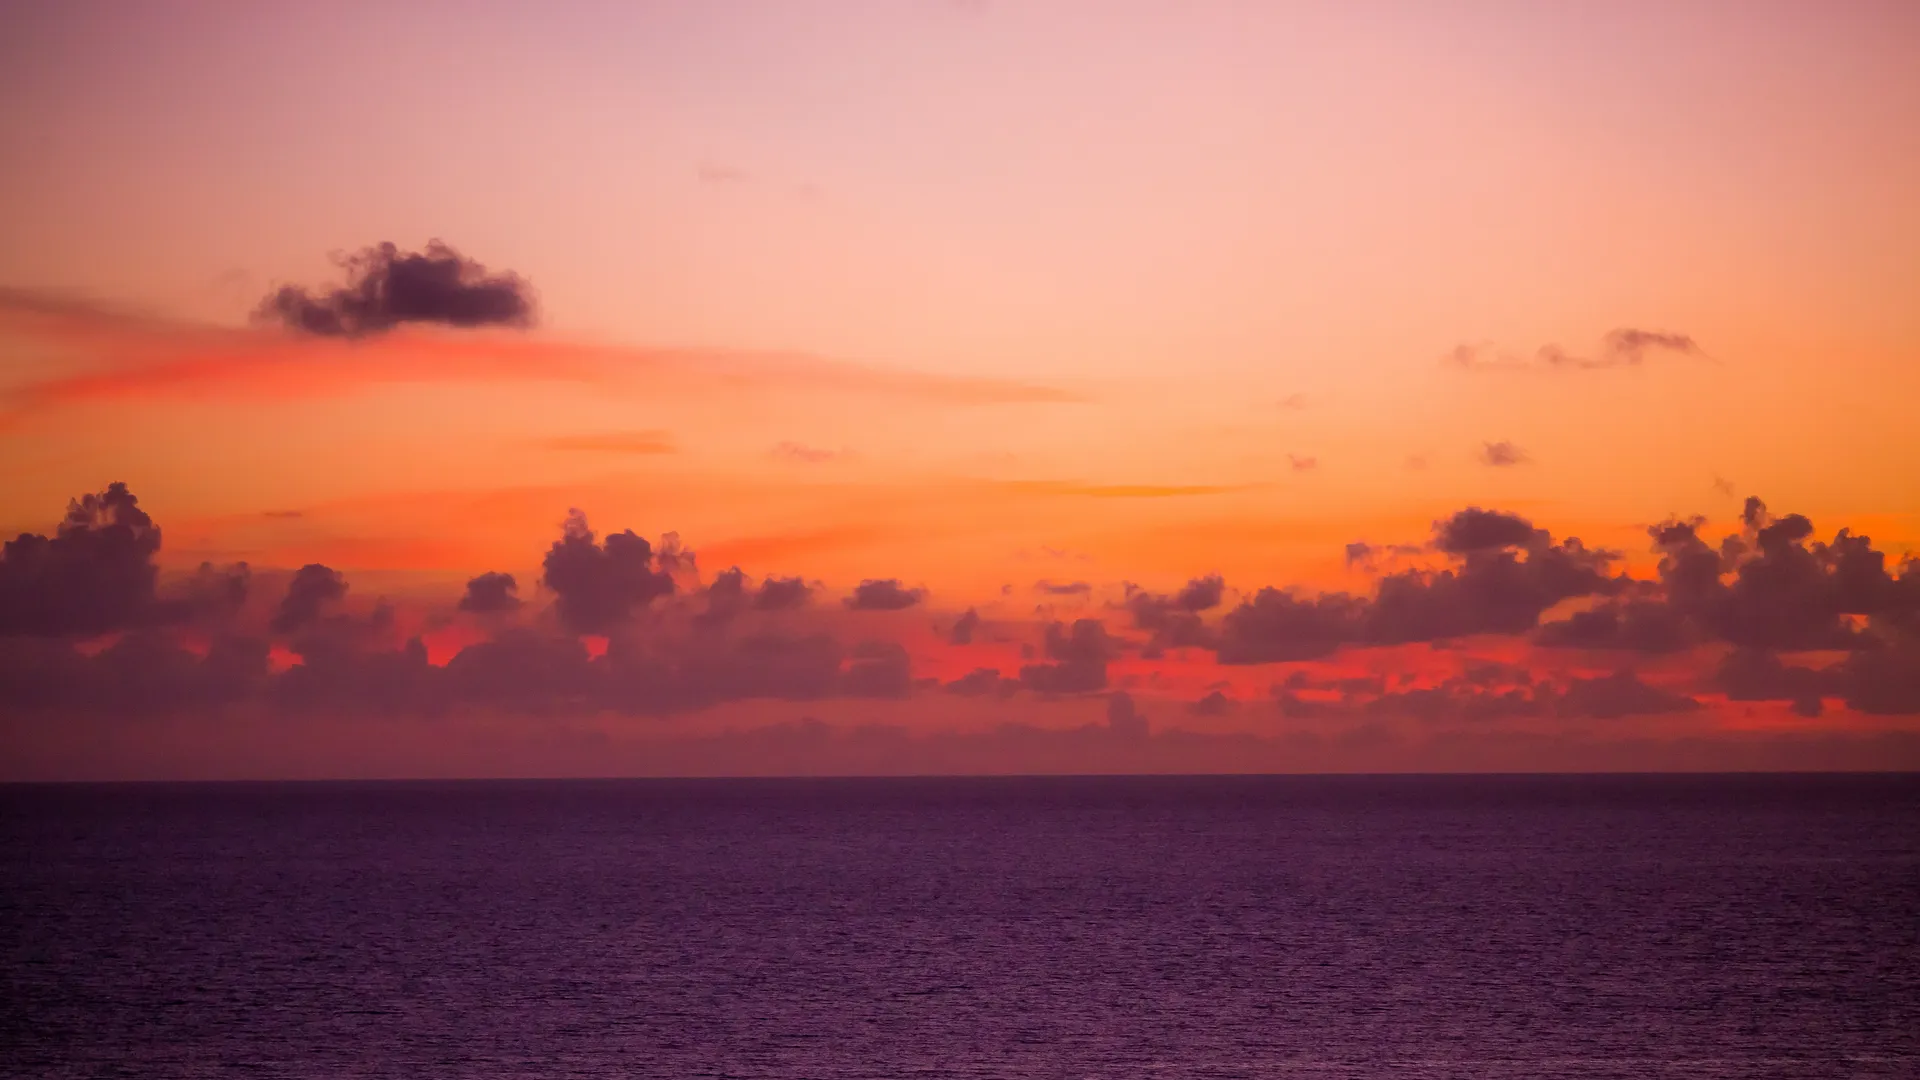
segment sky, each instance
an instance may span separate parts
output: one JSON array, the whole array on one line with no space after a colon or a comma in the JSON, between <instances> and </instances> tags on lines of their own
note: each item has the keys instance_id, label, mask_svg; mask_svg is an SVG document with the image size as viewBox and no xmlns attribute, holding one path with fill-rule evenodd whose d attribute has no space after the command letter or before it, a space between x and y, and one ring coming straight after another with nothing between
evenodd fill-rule
<instances>
[{"instance_id":1,"label":"sky","mask_svg":"<svg viewBox=\"0 0 1920 1080\"><path fill-rule=\"evenodd\" d=\"M1906 3L1219 2L935 0L661 3L0 3L0 534L12 537L0 566L0 779L928 772L1474 771L1920 767L1920 302L1920 7Z\"/></svg>"}]
</instances>

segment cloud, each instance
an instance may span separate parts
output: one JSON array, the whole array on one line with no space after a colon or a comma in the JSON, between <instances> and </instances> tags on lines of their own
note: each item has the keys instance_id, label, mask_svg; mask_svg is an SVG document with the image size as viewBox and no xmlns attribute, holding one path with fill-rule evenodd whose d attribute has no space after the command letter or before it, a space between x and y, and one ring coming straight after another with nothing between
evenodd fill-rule
<instances>
[{"instance_id":1,"label":"cloud","mask_svg":"<svg viewBox=\"0 0 1920 1080\"><path fill-rule=\"evenodd\" d=\"M1909 563L1897 577L1869 538L1841 528L1829 543L1813 540L1814 525L1802 515L1771 516L1761 500L1749 497L1742 513L1742 534L1726 538L1717 549L1699 536L1700 519L1668 520L1647 531L1659 556L1657 591L1651 596L1625 597L1542 629L1543 644L1669 651L1704 642L1719 642L1750 650L1793 652L1877 649L1912 635L1920 626L1920 576Z\"/></svg>"},{"instance_id":2,"label":"cloud","mask_svg":"<svg viewBox=\"0 0 1920 1080\"><path fill-rule=\"evenodd\" d=\"M291 634L313 624L320 618L323 608L344 598L349 589L342 574L322 564L307 564L296 572L269 625L275 634Z\"/></svg>"},{"instance_id":3,"label":"cloud","mask_svg":"<svg viewBox=\"0 0 1920 1080\"><path fill-rule=\"evenodd\" d=\"M1115 691L1107 696L1107 725L1110 731L1117 735L1128 738L1145 738L1149 733L1149 725L1147 720L1140 712L1131 695L1124 691Z\"/></svg>"},{"instance_id":4,"label":"cloud","mask_svg":"<svg viewBox=\"0 0 1920 1080\"><path fill-rule=\"evenodd\" d=\"M1344 649L1339 668L1287 672L1274 696L1285 718L1357 724L1519 725L1694 713L1705 706L1680 689L1712 686L1734 701L1782 701L1811 717L1835 700L1873 716L1920 714L1920 563L1898 563L1844 528L1822 542L1807 517L1772 513L1757 499L1748 501L1734 533L1711 544L1697 519L1661 521L1646 533L1660 561L1651 579L1615 574L1618 554L1554 535L1513 512L1471 506L1435 522L1425 547L1359 545L1361 557L1415 549L1442 566L1385 574L1366 596L1263 587L1222 613L1228 590L1220 575L1199 576L1169 594L1128 587L1123 607L1149 638L1143 647L1111 634L1098 618L1049 624L1015 679L983 666L948 682L914 678L916 648L934 647L921 620L861 620L832 609L801 611L812 588L798 578L763 578L756 587L736 567L677 604L671 570L691 575L691 559L670 535L656 548L630 531L597 542L582 515L571 516L542 567L553 610L523 622L468 620L462 633L487 633L437 668L411 630L418 616L383 605L349 614L347 581L323 563L293 573L275 609L245 617L250 571L211 567L134 589L111 617L113 639L81 643L92 631L12 631L0 645L0 696L21 709L139 708L144 715L238 705L376 715L473 711L575 716L676 714L744 700L902 699L940 686L943 699L1007 697L1023 690L1054 699L1128 689L1106 735L1145 736L1136 694L1183 695L1200 656L1141 671L1159 649L1191 644L1227 666L1320 660ZM62 551L90 553L102 530L156 538L112 559L80 558L76 573L143 578L158 548L159 529L122 487L74 502L51 544L84 536ZM1650 681L1591 654L1602 649L1691 654L1695 680ZM897 610L923 601L896 579L866 579L845 606ZM508 574L483 574L468 581L463 610L497 609L519 600ZM1497 664L1472 659L1482 649L1521 650L1531 646L1583 649L1571 674L1545 651ZM855 624L922 635L845 644L832 632ZM1218 716L1233 703L1219 682L1189 709ZM981 618L970 608L948 628L949 642L972 641ZM24 568L9 545L0 578L14 590ZM1442 646L1408 651L1416 660L1358 651L1412 643ZM268 664L270 634L281 638L296 662ZM589 657L577 635L606 634L605 653ZM1561 605L1580 609L1541 623Z\"/></svg>"},{"instance_id":5,"label":"cloud","mask_svg":"<svg viewBox=\"0 0 1920 1080\"><path fill-rule=\"evenodd\" d=\"M582 633L606 633L625 622L634 610L674 591L674 582L667 572L656 569L653 550L648 541L629 530L608 536L598 544L583 512L570 510L560 539L553 543L543 561L543 584L555 594L559 618L569 629Z\"/></svg>"},{"instance_id":6,"label":"cloud","mask_svg":"<svg viewBox=\"0 0 1920 1080\"><path fill-rule=\"evenodd\" d=\"M1102 690L1107 684L1107 663L1117 652L1117 643L1107 634L1103 623L1093 619L1078 619L1069 628L1059 623L1050 624L1045 631L1044 654L1052 662L1026 665L1020 669L1020 682L1032 690L1044 694L1076 694Z\"/></svg>"},{"instance_id":7,"label":"cloud","mask_svg":"<svg viewBox=\"0 0 1920 1080\"><path fill-rule=\"evenodd\" d=\"M841 459L850 456L847 452L818 448L791 441L781 441L768 452L771 457L781 460L806 464L821 464Z\"/></svg>"},{"instance_id":8,"label":"cloud","mask_svg":"<svg viewBox=\"0 0 1920 1080\"><path fill-rule=\"evenodd\" d=\"M911 660L904 646L891 642L867 642L855 647L850 662L841 676L840 691L844 696L860 698L904 698L910 695L912 688Z\"/></svg>"},{"instance_id":9,"label":"cloud","mask_svg":"<svg viewBox=\"0 0 1920 1080\"><path fill-rule=\"evenodd\" d=\"M979 697L991 695L1005 697L1017 692L1021 685L1017 680L1004 680L997 669L981 667L973 670L967 674L945 684L943 688L947 693L968 697Z\"/></svg>"},{"instance_id":10,"label":"cloud","mask_svg":"<svg viewBox=\"0 0 1920 1080\"><path fill-rule=\"evenodd\" d=\"M1433 546L1440 551L1456 555L1506 548L1529 547L1548 539L1546 532L1536 528L1527 520L1511 513L1468 507L1443 521L1435 522Z\"/></svg>"},{"instance_id":11,"label":"cloud","mask_svg":"<svg viewBox=\"0 0 1920 1080\"><path fill-rule=\"evenodd\" d=\"M1532 460L1525 450L1510 441L1485 442L1478 459L1484 464L1494 467L1508 467L1520 465Z\"/></svg>"},{"instance_id":12,"label":"cloud","mask_svg":"<svg viewBox=\"0 0 1920 1080\"><path fill-rule=\"evenodd\" d=\"M849 609L867 611L890 611L901 610L918 604L924 596L924 590L905 588L898 579L868 579L861 582L845 602Z\"/></svg>"},{"instance_id":13,"label":"cloud","mask_svg":"<svg viewBox=\"0 0 1920 1080\"><path fill-rule=\"evenodd\" d=\"M1305 394L1296 392L1286 395L1277 404L1280 409L1290 411L1298 411L1306 408L1309 400Z\"/></svg>"},{"instance_id":14,"label":"cloud","mask_svg":"<svg viewBox=\"0 0 1920 1080\"><path fill-rule=\"evenodd\" d=\"M392 242L384 242L336 259L348 277L345 286L314 292L298 286L283 286L262 300L255 316L262 321L276 321L293 331L325 337L355 337L386 332L404 324L435 324L458 328L530 326L534 320L535 307L530 286L513 272L492 273L436 238L421 252L403 252Z\"/></svg>"},{"instance_id":15,"label":"cloud","mask_svg":"<svg viewBox=\"0 0 1920 1080\"><path fill-rule=\"evenodd\" d=\"M115 482L101 492L72 500L52 537L24 533L6 543L0 553L0 635L69 636L96 635L129 628L152 616L157 576L154 557L161 547L161 532L124 483Z\"/></svg>"},{"instance_id":16,"label":"cloud","mask_svg":"<svg viewBox=\"0 0 1920 1080\"><path fill-rule=\"evenodd\" d=\"M1296 472L1314 471L1318 466L1318 458L1313 456L1302 456L1289 453L1288 458L1291 469Z\"/></svg>"},{"instance_id":17,"label":"cloud","mask_svg":"<svg viewBox=\"0 0 1920 1080\"><path fill-rule=\"evenodd\" d=\"M747 183L753 179L752 174L742 168L718 162L706 161L696 167L696 175L702 184L713 186L734 186Z\"/></svg>"},{"instance_id":18,"label":"cloud","mask_svg":"<svg viewBox=\"0 0 1920 1080\"><path fill-rule=\"evenodd\" d=\"M1085 581L1063 582L1055 582L1048 580L1042 580L1034 583L1033 590L1044 595L1057 596L1084 596L1091 593L1093 587Z\"/></svg>"},{"instance_id":19,"label":"cloud","mask_svg":"<svg viewBox=\"0 0 1920 1080\"><path fill-rule=\"evenodd\" d=\"M1167 648L1210 646L1214 640L1201 618L1201 613L1218 607L1223 600L1225 587L1224 579L1217 574L1192 579L1174 595L1158 594L1130 587L1125 605L1133 617L1135 627L1153 633L1148 649L1155 654Z\"/></svg>"},{"instance_id":20,"label":"cloud","mask_svg":"<svg viewBox=\"0 0 1920 1080\"><path fill-rule=\"evenodd\" d=\"M1665 353L1706 359L1707 355L1692 337L1683 333L1618 327L1602 337L1595 352L1585 355L1575 354L1556 344L1542 345L1529 358L1497 350L1486 343L1458 345L1447 353L1444 361L1446 365L1468 371L1585 371L1640 366L1651 355Z\"/></svg>"},{"instance_id":21,"label":"cloud","mask_svg":"<svg viewBox=\"0 0 1920 1080\"><path fill-rule=\"evenodd\" d=\"M1237 703L1217 688L1189 705L1189 711L1196 715L1206 717L1217 717L1227 715L1233 711Z\"/></svg>"},{"instance_id":22,"label":"cloud","mask_svg":"<svg viewBox=\"0 0 1920 1080\"><path fill-rule=\"evenodd\" d=\"M507 573L489 572L470 579L466 584L465 592L458 605L458 610L479 614L503 613L518 609L524 602L516 596L517 584L513 575Z\"/></svg>"},{"instance_id":23,"label":"cloud","mask_svg":"<svg viewBox=\"0 0 1920 1080\"><path fill-rule=\"evenodd\" d=\"M718 574L705 591L706 609L700 620L709 623L726 622L750 611L765 612L791 611L805 606L811 596L812 588L798 577L769 577L762 580L757 590L749 594L746 586L747 576L736 566Z\"/></svg>"}]
</instances>

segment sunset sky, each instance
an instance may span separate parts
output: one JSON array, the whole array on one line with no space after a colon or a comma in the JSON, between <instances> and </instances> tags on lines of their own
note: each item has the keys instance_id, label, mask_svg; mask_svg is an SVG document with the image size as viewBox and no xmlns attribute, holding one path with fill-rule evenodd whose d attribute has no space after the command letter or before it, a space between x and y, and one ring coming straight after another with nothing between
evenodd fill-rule
<instances>
[{"instance_id":1,"label":"sunset sky","mask_svg":"<svg viewBox=\"0 0 1920 1080\"><path fill-rule=\"evenodd\" d=\"M997 0L608 3L0 2L0 527L13 543L0 566L0 778L698 773L1920 767L1920 79L1920 4L1884 2L1271 3Z\"/></svg>"}]
</instances>

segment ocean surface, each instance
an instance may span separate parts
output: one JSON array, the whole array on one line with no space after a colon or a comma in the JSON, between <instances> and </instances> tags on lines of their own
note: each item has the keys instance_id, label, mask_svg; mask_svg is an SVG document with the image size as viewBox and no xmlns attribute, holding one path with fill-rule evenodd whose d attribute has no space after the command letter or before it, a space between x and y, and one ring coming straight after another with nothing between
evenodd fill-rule
<instances>
[{"instance_id":1,"label":"ocean surface","mask_svg":"<svg viewBox=\"0 0 1920 1080\"><path fill-rule=\"evenodd\" d=\"M30 1077L1474 1077L1920 1077L1920 777L1132 778L157 785L0 787L0 1075Z\"/></svg>"}]
</instances>

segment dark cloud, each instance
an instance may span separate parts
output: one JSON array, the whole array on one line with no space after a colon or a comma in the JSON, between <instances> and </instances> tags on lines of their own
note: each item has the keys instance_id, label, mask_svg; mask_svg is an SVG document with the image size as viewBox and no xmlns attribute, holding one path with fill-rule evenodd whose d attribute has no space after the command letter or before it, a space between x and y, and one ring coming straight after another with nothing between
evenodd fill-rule
<instances>
[{"instance_id":1,"label":"dark cloud","mask_svg":"<svg viewBox=\"0 0 1920 1080\"><path fill-rule=\"evenodd\" d=\"M324 606L342 600L349 589L342 573L320 564L307 564L296 572L270 623L270 629L277 634L292 634L314 624L320 619Z\"/></svg>"},{"instance_id":2,"label":"dark cloud","mask_svg":"<svg viewBox=\"0 0 1920 1080\"><path fill-rule=\"evenodd\" d=\"M919 603L924 595L924 590L905 588L898 579L865 579L857 586L852 596L845 601L846 605L853 610L891 611L904 609Z\"/></svg>"},{"instance_id":3,"label":"dark cloud","mask_svg":"<svg viewBox=\"0 0 1920 1080\"><path fill-rule=\"evenodd\" d=\"M1590 679L1574 679L1558 698L1556 709L1559 716L1581 719L1615 719L1630 716L1664 714L1699 710L1704 706L1693 698L1649 686L1630 672L1622 670L1607 676Z\"/></svg>"},{"instance_id":4,"label":"dark cloud","mask_svg":"<svg viewBox=\"0 0 1920 1080\"><path fill-rule=\"evenodd\" d=\"M1156 594L1129 586L1125 607L1132 614L1136 628L1150 631L1153 636L1149 648L1154 651L1170 648L1210 646L1213 642L1213 636L1202 620L1201 613L1219 606L1224 596L1224 579L1217 574L1191 580L1174 595Z\"/></svg>"},{"instance_id":5,"label":"dark cloud","mask_svg":"<svg viewBox=\"0 0 1920 1080\"><path fill-rule=\"evenodd\" d=\"M956 645L970 645L981 620L975 609L969 607L954 623L949 633L949 643Z\"/></svg>"},{"instance_id":6,"label":"dark cloud","mask_svg":"<svg viewBox=\"0 0 1920 1080\"><path fill-rule=\"evenodd\" d=\"M1719 641L1746 648L1781 651L1850 650L1875 647L1920 628L1920 576L1909 565L1897 576L1889 570L1885 554L1873 547L1869 538L1840 529L1830 542L1812 541L1814 526L1798 513L1774 518L1758 498L1748 498L1742 513L1742 535L1728 538L1716 549L1700 537L1701 520L1670 520L1648 530L1659 554L1660 619L1685 626L1689 641Z\"/></svg>"},{"instance_id":7,"label":"dark cloud","mask_svg":"<svg viewBox=\"0 0 1920 1080\"><path fill-rule=\"evenodd\" d=\"M1045 632L1044 653L1051 662L1025 665L1020 670L1020 682L1032 690L1045 694L1072 694L1099 691L1107 686L1107 663L1117 653L1118 643L1108 635L1102 622L1094 619L1078 619L1069 628L1059 623L1050 624Z\"/></svg>"},{"instance_id":8,"label":"dark cloud","mask_svg":"<svg viewBox=\"0 0 1920 1080\"><path fill-rule=\"evenodd\" d=\"M1207 717L1216 717L1226 715L1235 708L1236 703L1219 690L1213 690L1190 705L1189 710L1196 715Z\"/></svg>"},{"instance_id":9,"label":"dark cloud","mask_svg":"<svg viewBox=\"0 0 1920 1080\"><path fill-rule=\"evenodd\" d=\"M1492 467L1511 467L1527 463L1532 459L1522 448L1509 441L1502 440L1484 443L1478 459L1483 463Z\"/></svg>"},{"instance_id":10,"label":"dark cloud","mask_svg":"<svg viewBox=\"0 0 1920 1080\"><path fill-rule=\"evenodd\" d=\"M763 580L754 598L754 609L761 611L784 611L802 607L807 603L812 590L800 577L770 577Z\"/></svg>"},{"instance_id":11,"label":"dark cloud","mask_svg":"<svg viewBox=\"0 0 1920 1080\"><path fill-rule=\"evenodd\" d=\"M709 623L725 622L749 611L771 612L792 610L805 606L812 590L802 579L771 577L762 580L757 590L748 592L746 575L736 566L718 574L705 591L706 608L699 620Z\"/></svg>"},{"instance_id":12,"label":"dark cloud","mask_svg":"<svg viewBox=\"0 0 1920 1080\"><path fill-rule=\"evenodd\" d=\"M976 668L967 674L944 685L945 691L956 695L974 697L992 695L1004 697L1016 692L1021 684L1016 680L1003 679L997 668Z\"/></svg>"},{"instance_id":13,"label":"dark cloud","mask_svg":"<svg viewBox=\"0 0 1920 1080\"><path fill-rule=\"evenodd\" d=\"M263 300L255 313L258 320L278 322L293 330L318 336L351 337L385 332L407 323L436 324L463 328L530 325L534 317L533 294L525 281L509 271L490 275L482 265L464 256L437 239L422 252L402 252L391 242L378 244L337 260L348 276L345 286L314 292L295 286L283 286Z\"/></svg>"},{"instance_id":14,"label":"dark cloud","mask_svg":"<svg viewBox=\"0 0 1920 1080\"><path fill-rule=\"evenodd\" d=\"M1319 659L1358 639L1367 607L1365 601L1340 592L1304 599L1284 590L1266 586L1225 615L1220 624L1216 656L1222 664L1256 664Z\"/></svg>"},{"instance_id":15,"label":"dark cloud","mask_svg":"<svg viewBox=\"0 0 1920 1080\"><path fill-rule=\"evenodd\" d=\"M1621 650L1649 653L1666 653L1685 648L1690 641L1685 621L1672 607L1656 600L1631 599L1623 601L1609 601L1598 607L1575 613L1565 619L1542 625L1534 638L1535 643L1546 647Z\"/></svg>"},{"instance_id":16,"label":"dark cloud","mask_svg":"<svg viewBox=\"0 0 1920 1080\"><path fill-rule=\"evenodd\" d=\"M906 698L913 688L910 657L903 645L889 642L869 642L856 646L841 678L840 691L844 696L864 698Z\"/></svg>"},{"instance_id":17,"label":"dark cloud","mask_svg":"<svg viewBox=\"0 0 1920 1080\"><path fill-rule=\"evenodd\" d=\"M1739 648L1728 653L1721 661L1715 673L1714 683L1733 701L1791 701L1800 715L1817 716L1823 712L1825 697L1842 695L1843 691L1839 670L1822 670L1784 664L1776 654L1763 649Z\"/></svg>"},{"instance_id":18,"label":"dark cloud","mask_svg":"<svg viewBox=\"0 0 1920 1080\"><path fill-rule=\"evenodd\" d=\"M458 610L479 614L503 613L515 610L522 606L523 601L516 595L517 585L514 575L498 572L488 572L471 579L466 583L465 592L458 605Z\"/></svg>"},{"instance_id":19,"label":"dark cloud","mask_svg":"<svg viewBox=\"0 0 1920 1080\"><path fill-rule=\"evenodd\" d=\"M1609 574L1609 565L1618 557L1614 552L1587 549L1576 537L1556 543L1543 531L1536 533L1526 548L1480 547L1456 555L1457 566L1442 571L1410 570L1383 577L1365 614L1364 635L1368 643L1383 644L1444 640L1478 634L1519 634L1533 629L1544 612L1565 600L1618 592L1626 582Z\"/></svg>"},{"instance_id":20,"label":"dark cloud","mask_svg":"<svg viewBox=\"0 0 1920 1080\"><path fill-rule=\"evenodd\" d=\"M1055 596L1085 596L1092 592L1092 585L1084 581L1066 582L1056 582L1042 579L1034 584L1033 589L1038 593Z\"/></svg>"},{"instance_id":21,"label":"dark cloud","mask_svg":"<svg viewBox=\"0 0 1920 1080\"><path fill-rule=\"evenodd\" d=\"M1516 548L1532 546L1547 537L1545 531L1536 528L1527 520L1511 513L1469 507L1442 521L1434 523L1434 547L1443 552L1458 555L1503 548Z\"/></svg>"},{"instance_id":22,"label":"dark cloud","mask_svg":"<svg viewBox=\"0 0 1920 1080\"><path fill-rule=\"evenodd\" d=\"M72 500L53 537L23 533L0 548L0 635L85 636L107 633L135 626L151 616L158 573L153 561L161 545L161 532L124 483L115 482L104 491Z\"/></svg>"},{"instance_id":23,"label":"dark cloud","mask_svg":"<svg viewBox=\"0 0 1920 1080\"><path fill-rule=\"evenodd\" d=\"M245 561L220 568L209 562L203 562L183 584L177 595L164 596L158 601L159 623L224 621L233 617L245 604L250 592L251 568Z\"/></svg>"},{"instance_id":24,"label":"dark cloud","mask_svg":"<svg viewBox=\"0 0 1920 1080\"><path fill-rule=\"evenodd\" d=\"M577 509L569 512L561 539L553 543L543 561L543 584L555 594L557 610L563 624L573 632L605 634L627 621L636 609L643 609L655 599L673 594L675 586L670 573L655 568L654 552L648 541L629 530L608 536L598 544L584 514Z\"/></svg>"}]
</instances>

